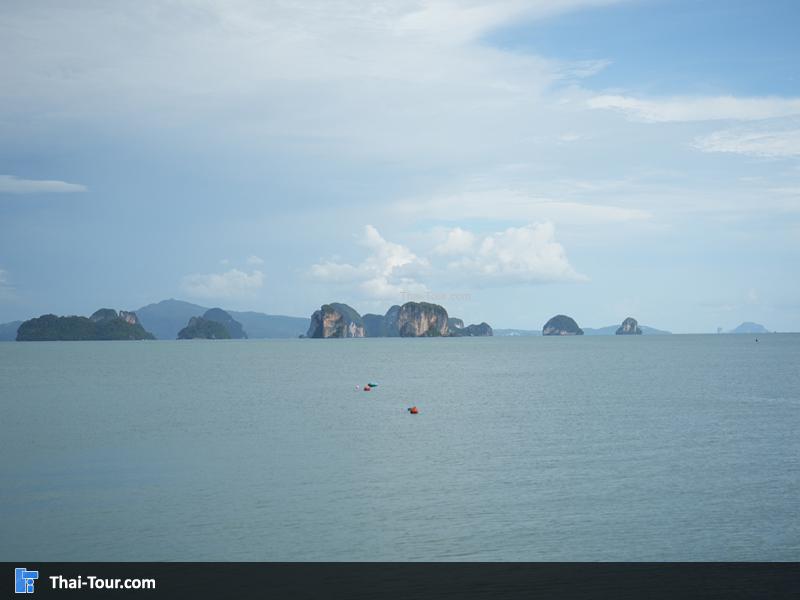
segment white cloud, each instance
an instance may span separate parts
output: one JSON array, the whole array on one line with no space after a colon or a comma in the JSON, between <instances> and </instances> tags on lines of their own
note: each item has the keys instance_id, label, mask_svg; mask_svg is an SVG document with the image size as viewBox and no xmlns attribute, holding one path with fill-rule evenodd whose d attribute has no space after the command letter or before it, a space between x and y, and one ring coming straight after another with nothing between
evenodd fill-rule
<instances>
[{"instance_id":1,"label":"white cloud","mask_svg":"<svg viewBox=\"0 0 800 600\"><path fill-rule=\"evenodd\" d=\"M311 275L319 281L352 286L367 298L398 299L405 293L424 294L429 290L428 281L439 283L448 281L475 288L521 284L586 281L586 277L575 271L568 261L564 248L555 239L555 229L551 223L536 223L485 235L479 235L461 228L434 231L433 237L442 240L433 250L430 258L419 256L403 245L386 241L374 227L367 225L361 244L370 250L370 255L359 265L330 261L312 265Z\"/></svg>"},{"instance_id":2,"label":"white cloud","mask_svg":"<svg viewBox=\"0 0 800 600\"><path fill-rule=\"evenodd\" d=\"M437 245L434 249L435 253L443 255L463 254L472 250L476 241L476 236L471 232L457 227L446 231L444 241Z\"/></svg>"},{"instance_id":3,"label":"white cloud","mask_svg":"<svg viewBox=\"0 0 800 600\"><path fill-rule=\"evenodd\" d=\"M727 120L756 120L781 117L800 114L800 98L719 96L715 97L678 97L648 100L619 95L602 95L593 97L588 100L588 107L595 109L604 109L620 111L633 120L647 122L673 122Z\"/></svg>"},{"instance_id":4,"label":"white cloud","mask_svg":"<svg viewBox=\"0 0 800 600\"><path fill-rule=\"evenodd\" d=\"M482 40L493 29L589 7L613 4L618 0L533 0L434 1L400 0L379 3L306 1L279 3L239 0L232 2L171 2L152 7L142 3L115 3L112 8L89 3L72 10L53 2L43 11L27 3L0 6L5 61L0 64L0 78L4 83L0 112L10 115L44 114L78 124L113 118L120 128L157 128L161 137L189 129L194 140L199 135L236 145L286 147L286 140L297 141L303 149L320 150L339 156L391 156L425 163L432 157L452 161L463 155L513 153L510 142L522 128L538 133L551 122L548 95L558 85L593 75L607 63L602 60L567 62L496 48Z\"/></svg>"},{"instance_id":5,"label":"white cloud","mask_svg":"<svg viewBox=\"0 0 800 600\"><path fill-rule=\"evenodd\" d=\"M644 210L610 205L558 200L533 195L524 191L513 189L491 189L487 190L474 190L401 201L394 204L393 212L406 217L451 220L456 215L461 219L475 219L525 221L552 221L564 224L587 224L612 223L645 220L650 218L650 213ZM575 192L582 191L575 185Z\"/></svg>"},{"instance_id":6,"label":"white cloud","mask_svg":"<svg viewBox=\"0 0 800 600\"><path fill-rule=\"evenodd\" d=\"M194 297L216 299L241 298L248 297L263 286L264 278L262 271L256 270L248 273L235 268L222 273L194 274L185 276L180 283L185 292Z\"/></svg>"},{"instance_id":7,"label":"white cloud","mask_svg":"<svg viewBox=\"0 0 800 600\"><path fill-rule=\"evenodd\" d=\"M57 180L35 180L19 178L12 175L0 175L0 193L17 194L58 193L66 193L83 192L87 191L86 186Z\"/></svg>"},{"instance_id":8,"label":"white cloud","mask_svg":"<svg viewBox=\"0 0 800 600\"><path fill-rule=\"evenodd\" d=\"M265 260L260 257L255 255L250 255L247 259L246 261L248 265L252 265L256 266L264 264Z\"/></svg>"},{"instance_id":9,"label":"white cloud","mask_svg":"<svg viewBox=\"0 0 800 600\"><path fill-rule=\"evenodd\" d=\"M322 282L354 285L362 294L369 298L399 298L403 292L424 293L428 289L416 280L416 276L427 268L427 261L419 258L405 246L385 240L373 225L367 225L359 243L369 251L369 256L359 264L355 265L333 261L325 261L311 266L311 276Z\"/></svg>"},{"instance_id":10,"label":"white cloud","mask_svg":"<svg viewBox=\"0 0 800 600\"><path fill-rule=\"evenodd\" d=\"M800 156L800 128L779 129L752 128L754 129L734 129L717 131L707 135L697 137L694 142L695 147L704 152L732 153L766 158L789 157Z\"/></svg>"},{"instance_id":11,"label":"white cloud","mask_svg":"<svg viewBox=\"0 0 800 600\"><path fill-rule=\"evenodd\" d=\"M447 264L448 275L456 274L479 287L498 285L585 281L587 278L575 271L568 261L564 248L555 239L555 228L551 222L531 224L523 227L512 227L502 231L484 236L474 247L465 248L460 258Z\"/></svg>"}]
</instances>

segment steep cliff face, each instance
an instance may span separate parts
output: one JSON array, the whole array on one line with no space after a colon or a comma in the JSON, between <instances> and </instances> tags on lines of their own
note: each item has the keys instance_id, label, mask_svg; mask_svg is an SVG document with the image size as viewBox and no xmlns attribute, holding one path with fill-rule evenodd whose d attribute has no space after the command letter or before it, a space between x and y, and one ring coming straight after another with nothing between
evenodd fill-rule
<instances>
[{"instance_id":1,"label":"steep cliff face","mask_svg":"<svg viewBox=\"0 0 800 600\"><path fill-rule=\"evenodd\" d=\"M324 305L311 316L311 324L305 337L314 338L345 337L438 337L489 336L493 335L492 328L486 323L464 327L462 319L449 319L446 309L440 305L422 302L408 302L401 306L395 305L389 308L385 315L366 314L362 317L353 309L347 305L335 303ZM458 323L462 327L453 327Z\"/></svg>"},{"instance_id":2,"label":"steep cliff face","mask_svg":"<svg viewBox=\"0 0 800 600\"><path fill-rule=\"evenodd\" d=\"M330 303L323 306L312 314L310 326L306 336L310 338L333 338L366 337L366 332L363 320L357 311L345 304L337 303Z\"/></svg>"},{"instance_id":3,"label":"steep cliff face","mask_svg":"<svg viewBox=\"0 0 800 600\"><path fill-rule=\"evenodd\" d=\"M131 311L127 311L121 310L118 314L119 318L131 325L136 325L141 324L135 312Z\"/></svg>"},{"instance_id":4,"label":"steep cliff face","mask_svg":"<svg viewBox=\"0 0 800 600\"><path fill-rule=\"evenodd\" d=\"M542 335L547 336L557 336L584 335L583 331L571 317L564 315L556 315L547 322L543 328Z\"/></svg>"},{"instance_id":5,"label":"steep cliff face","mask_svg":"<svg viewBox=\"0 0 800 600\"><path fill-rule=\"evenodd\" d=\"M449 335L448 314L442 306L423 302L408 302L401 306L397 318L397 331L401 337L444 337Z\"/></svg>"},{"instance_id":6,"label":"steep cliff face","mask_svg":"<svg viewBox=\"0 0 800 600\"><path fill-rule=\"evenodd\" d=\"M616 335L641 335L642 331L638 324L637 320L631 317L629 317L624 320L620 326L616 331Z\"/></svg>"}]
</instances>

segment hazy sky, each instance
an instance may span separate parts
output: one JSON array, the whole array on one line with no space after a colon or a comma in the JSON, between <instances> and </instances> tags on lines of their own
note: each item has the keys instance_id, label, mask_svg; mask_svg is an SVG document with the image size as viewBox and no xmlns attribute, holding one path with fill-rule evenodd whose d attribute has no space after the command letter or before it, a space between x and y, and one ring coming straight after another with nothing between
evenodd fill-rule
<instances>
[{"instance_id":1,"label":"hazy sky","mask_svg":"<svg viewBox=\"0 0 800 600\"><path fill-rule=\"evenodd\" d=\"M551 315L564 312L590 328L619 322L630 315L651 326L703 333L751 319L777 330L800 330L800 8L798 2L541 0L525 2L142 1L32 1L0 3L0 322L48 313L87 314L102 306L129 309L170 297L234 309L307 316L324 301L343 301L366 313L409 299L432 299L469 322L489 321L495 327L539 328Z\"/></svg>"}]
</instances>

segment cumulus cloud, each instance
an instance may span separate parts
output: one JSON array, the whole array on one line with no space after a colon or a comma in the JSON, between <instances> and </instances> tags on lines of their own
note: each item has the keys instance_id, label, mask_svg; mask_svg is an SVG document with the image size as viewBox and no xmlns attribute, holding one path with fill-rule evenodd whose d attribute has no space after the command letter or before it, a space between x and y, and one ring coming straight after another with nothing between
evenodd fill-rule
<instances>
[{"instance_id":1,"label":"cumulus cloud","mask_svg":"<svg viewBox=\"0 0 800 600\"><path fill-rule=\"evenodd\" d=\"M247 265L252 265L256 266L264 264L265 260L260 257L255 255L250 255L246 260Z\"/></svg>"},{"instance_id":2,"label":"cumulus cloud","mask_svg":"<svg viewBox=\"0 0 800 600\"><path fill-rule=\"evenodd\" d=\"M486 235L468 246L463 244L459 258L448 263L446 268L450 275L455 274L472 282L479 287L487 287L498 285L586 281L586 277L578 272L570 265L563 246L556 241L554 224L547 222L531 224L523 227L512 227L500 232ZM454 239L464 239L461 230L457 229L450 232L458 232Z\"/></svg>"},{"instance_id":3,"label":"cumulus cloud","mask_svg":"<svg viewBox=\"0 0 800 600\"><path fill-rule=\"evenodd\" d=\"M186 275L181 282L181 286L186 293L194 297L201 298L218 299L243 298L251 296L254 292L263 287L264 277L262 271L254 270L249 273L234 268L222 273L198 274Z\"/></svg>"},{"instance_id":4,"label":"cumulus cloud","mask_svg":"<svg viewBox=\"0 0 800 600\"><path fill-rule=\"evenodd\" d=\"M694 146L704 152L730 153L769 158L800 156L800 127L785 129L771 129L763 128L733 129L717 131L707 135L697 137L694 141Z\"/></svg>"},{"instance_id":5,"label":"cumulus cloud","mask_svg":"<svg viewBox=\"0 0 800 600\"><path fill-rule=\"evenodd\" d=\"M644 99L619 95L601 95L588 99L589 108L613 110L624 113L632 120L647 122L674 122L728 120L756 120L781 117L800 114L800 98L762 97L739 97L729 96L707 97L679 97L656 99Z\"/></svg>"},{"instance_id":6,"label":"cumulus cloud","mask_svg":"<svg viewBox=\"0 0 800 600\"><path fill-rule=\"evenodd\" d=\"M0 193L15 194L59 193L66 193L83 192L87 191L86 186L57 180L36 180L20 178L12 175L0 175Z\"/></svg>"},{"instance_id":7,"label":"cumulus cloud","mask_svg":"<svg viewBox=\"0 0 800 600\"><path fill-rule=\"evenodd\" d=\"M365 297L378 299L397 298L403 293L423 293L427 291L426 287L417 281L416 276L427 268L427 261L418 257L405 246L385 240L374 226L366 225L360 244L367 249L369 255L362 262L356 265L334 261L324 261L311 267L311 277L323 282L354 285Z\"/></svg>"},{"instance_id":8,"label":"cumulus cloud","mask_svg":"<svg viewBox=\"0 0 800 600\"><path fill-rule=\"evenodd\" d=\"M584 281L588 279L569 264L564 247L555 240L555 228L551 222L509 228L495 233L480 235L459 227L434 231L433 237L441 241L434 246L430 257L421 257L405 246L385 240L373 226L367 226L361 244L369 250L369 256L357 265L332 261L321 262L312 266L311 275L319 281L352 286L369 298L399 298L404 292L423 294L429 289L428 282L447 281L477 288L510 285Z\"/></svg>"},{"instance_id":9,"label":"cumulus cloud","mask_svg":"<svg viewBox=\"0 0 800 600\"><path fill-rule=\"evenodd\" d=\"M476 237L472 232L456 227L445 232L445 240L438 245L433 249L436 254L446 255L463 254L472 250L476 242Z\"/></svg>"}]
</instances>

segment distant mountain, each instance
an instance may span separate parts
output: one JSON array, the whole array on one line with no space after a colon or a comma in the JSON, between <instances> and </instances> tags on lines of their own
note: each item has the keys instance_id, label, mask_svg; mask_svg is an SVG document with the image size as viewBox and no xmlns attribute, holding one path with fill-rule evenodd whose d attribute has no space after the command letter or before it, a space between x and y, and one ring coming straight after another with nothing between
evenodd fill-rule
<instances>
[{"instance_id":1,"label":"distant mountain","mask_svg":"<svg viewBox=\"0 0 800 600\"><path fill-rule=\"evenodd\" d=\"M186 326L191 317L202 316L209 308L187 302L173 299L169 299L145 306L136 311L142 324L159 339L175 340L180 330ZM228 314L241 324L248 337L252 339L271 338L295 338L305 333L311 321L307 318L272 315L250 311L243 312L226 310Z\"/></svg>"},{"instance_id":2,"label":"distant mountain","mask_svg":"<svg viewBox=\"0 0 800 600\"><path fill-rule=\"evenodd\" d=\"M14 321L12 322L0 324L0 341L16 341L17 331L19 327L22 323L22 321Z\"/></svg>"},{"instance_id":3,"label":"distant mountain","mask_svg":"<svg viewBox=\"0 0 800 600\"><path fill-rule=\"evenodd\" d=\"M743 322L738 326L727 333L734 334L757 334L770 333L763 325L752 322Z\"/></svg>"},{"instance_id":4,"label":"distant mountain","mask_svg":"<svg viewBox=\"0 0 800 600\"><path fill-rule=\"evenodd\" d=\"M122 311L118 312L112 309L99 309L88 318L80 316L58 316L49 314L23 322L19 327L16 337L17 341L73 341L96 340L139 340L154 339L153 335L145 330L139 322L134 312Z\"/></svg>"},{"instance_id":5,"label":"distant mountain","mask_svg":"<svg viewBox=\"0 0 800 600\"><path fill-rule=\"evenodd\" d=\"M277 315L272 315L256 312L247 312L227 311L232 317L241 323L249 338L296 338L307 331L310 324L310 319L302 317L297 317Z\"/></svg>"},{"instance_id":6,"label":"distant mountain","mask_svg":"<svg viewBox=\"0 0 800 600\"><path fill-rule=\"evenodd\" d=\"M206 312L207 308L191 303L173 299L169 299L153 304L146 305L136 311L140 321L146 329L155 335L157 339L165 339L174 340L180 330L186 326L191 317L200 316Z\"/></svg>"}]
</instances>

